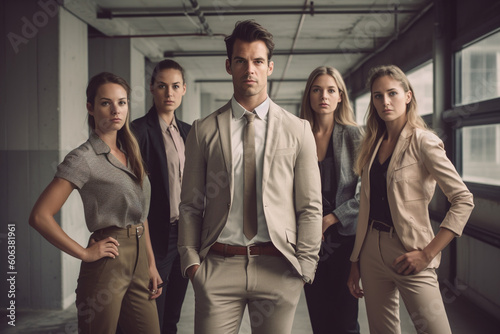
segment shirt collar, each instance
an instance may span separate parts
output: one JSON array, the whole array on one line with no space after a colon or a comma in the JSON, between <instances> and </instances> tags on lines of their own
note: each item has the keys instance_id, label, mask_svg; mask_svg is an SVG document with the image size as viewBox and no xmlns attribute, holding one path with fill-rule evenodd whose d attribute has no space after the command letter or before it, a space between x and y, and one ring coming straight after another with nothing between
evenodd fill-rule
<instances>
[{"instance_id":1,"label":"shirt collar","mask_svg":"<svg viewBox=\"0 0 500 334\"><path fill-rule=\"evenodd\" d=\"M269 95L265 100L264 102L263 102L254 109L256 114L259 119L265 120L269 111L270 104L270 100ZM247 110L239 104L233 96L231 100L231 104L233 116L234 118L238 119L242 118ZM247 112L252 112L252 110L251 110Z\"/></svg>"},{"instance_id":2,"label":"shirt collar","mask_svg":"<svg viewBox=\"0 0 500 334\"><path fill-rule=\"evenodd\" d=\"M110 150L109 146L97 135L95 131L92 131L89 138L89 141L93 148L96 154L107 154L111 151Z\"/></svg>"},{"instance_id":3,"label":"shirt collar","mask_svg":"<svg viewBox=\"0 0 500 334\"><path fill-rule=\"evenodd\" d=\"M162 117L158 114L159 124L160 122L160 127L162 132L166 132L168 129L169 125L164 121ZM172 125L178 132L179 130L176 121L175 116L174 116L170 125Z\"/></svg>"},{"instance_id":4,"label":"shirt collar","mask_svg":"<svg viewBox=\"0 0 500 334\"><path fill-rule=\"evenodd\" d=\"M89 141L94 150L96 154L109 154L111 151L109 146L98 136L96 132L92 130L91 135L90 133ZM118 138L118 147L120 151L127 155L127 153L122 146L120 141Z\"/></svg>"}]
</instances>

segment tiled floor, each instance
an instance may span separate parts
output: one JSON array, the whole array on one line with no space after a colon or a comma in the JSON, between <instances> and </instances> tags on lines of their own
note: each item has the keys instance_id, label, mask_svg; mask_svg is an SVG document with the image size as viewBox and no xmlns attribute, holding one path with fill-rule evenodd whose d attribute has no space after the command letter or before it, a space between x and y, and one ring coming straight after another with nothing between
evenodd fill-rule
<instances>
[{"instance_id":1,"label":"tiled floor","mask_svg":"<svg viewBox=\"0 0 500 334\"><path fill-rule=\"evenodd\" d=\"M0 313L2 320L0 324L0 333L13 334L69 334L76 333L76 308L72 306L64 311L48 311L44 310L32 311L18 311L15 327L7 326L5 310ZM446 304L453 334L497 334L500 327L500 322L489 316L479 309L460 297L451 302ZM193 334L194 298L193 289L189 286L179 325L178 334ZM312 334L305 300L302 294L297 310L292 333L297 334ZM402 305L401 310L402 334L411 334L415 333L408 314ZM363 301L361 299L359 319L362 334L368 334L368 325ZM248 315L245 315L239 334L250 334Z\"/></svg>"}]
</instances>

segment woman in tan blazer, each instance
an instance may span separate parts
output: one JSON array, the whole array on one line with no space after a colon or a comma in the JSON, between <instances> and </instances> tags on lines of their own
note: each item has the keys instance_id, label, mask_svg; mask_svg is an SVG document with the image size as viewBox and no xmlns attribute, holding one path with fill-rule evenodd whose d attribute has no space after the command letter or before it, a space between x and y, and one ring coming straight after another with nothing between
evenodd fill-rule
<instances>
[{"instance_id":1,"label":"woman in tan blazer","mask_svg":"<svg viewBox=\"0 0 500 334\"><path fill-rule=\"evenodd\" d=\"M446 155L442 141L432 132L426 129L425 123L418 114L414 92L404 73L398 67L390 65L373 68L369 80L371 98L367 119L366 133L355 168L361 176L360 207L355 244L351 258L352 263L348 283L351 294L357 298L365 296L370 333L400 333L399 314L399 295L400 293L418 333L451 333L440 292L435 270L440 263L440 253L454 237L460 236L474 206L471 194ZM451 205L435 236L432 229L428 211L428 205L433 196L436 182L447 197ZM358 285L361 277L363 289Z\"/></svg>"}]
</instances>

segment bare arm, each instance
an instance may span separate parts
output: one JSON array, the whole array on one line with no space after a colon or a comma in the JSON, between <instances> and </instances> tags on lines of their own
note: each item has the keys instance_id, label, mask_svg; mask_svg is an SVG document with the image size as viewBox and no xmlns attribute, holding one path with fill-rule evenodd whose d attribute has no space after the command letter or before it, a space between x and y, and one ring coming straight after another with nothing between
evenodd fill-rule
<instances>
[{"instance_id":1,"label":"bare arm","mask_svg":"<svg viewBox=\"0 0 500 334\"><path fill-rule=\"evenodd\" d=\"M87 262L92 262L98 260L103 257L108 257L115 258L118 254L118 242L113 238L109 237L98 242L92 242L87 249L83 247L66 234L55 220L54 215L59 211L70 195L74 188L70 182L64 179L55 177L43 192L38 199L33 208L29 220L29 224L39 232L42 236L59 249L72 256Z\"/></svg>"}]
</instances>

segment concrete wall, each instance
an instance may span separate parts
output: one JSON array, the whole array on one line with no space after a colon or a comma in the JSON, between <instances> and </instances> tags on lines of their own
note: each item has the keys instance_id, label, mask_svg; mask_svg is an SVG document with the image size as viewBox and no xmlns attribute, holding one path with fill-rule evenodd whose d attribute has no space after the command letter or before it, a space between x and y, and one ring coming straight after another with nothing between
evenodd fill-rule
<instances>
[{"instance_id":1,"label":"concrete wall","mask_svg":"<svg viewBox=\"0 0 500 334\"><path fill-rule=\"evenodd\" d=\"M183 99L180 110L176 112L177 116L186 123L191 124L197 119L202 118L201 109L202 97L201 90L199 84L194 82L193 78L190 77L188 70L185 70L186 89L186 93Z\"/></svg>"},{"instance_id":2,"label":"concrete wall","mask_svg":"<svg viewBox=\"0 0 500 334\"><path fill-rule=\"evenodd\" d=\"M135 46L131 38L121 39L93 38L89 40L89 54L88 66L89 78L99 73L104 71L113 73L122 77L127 81L132 89L130 109L131 113L131 120L144 115L149 108L146 104L146 94L150 92L146 83L145 70L145 57Z\"/></svg>"},{"instance_id":3,"label":"concrete wall","mask_svg":"<svg viewBox=\"0 0 500 334\"><path fill-rule=\"evenodd\" d=\"M87 113L86 106L86 88L88 79L87 56L88 52L87 37L87 25L67 12L62 8L59 13L59 86L59 161L63 160L67 153L88 139ZM61 226L75 241L84 246L87 244L89 233L84 218L83 205L79 194L75 190L62 208L61 215ZM80 261L62 252L62 309L74 303L76 282L78 276Z\"/></svg>"},{"instance_id":4,"label":"concrete wall","mask_svg":"<svg viewBox=\"0 0 500 334\"><path fill-rule=\"evenodd\" d=\"M132 89L130 109L131 115L130 120L143 116L149 109L146 105L146 94L149 94L149 87L146 81L145 72L145 59L144 55L140 52L132 45L130 52L130 65L131 70L130 75L130 80L129 82Z\"/></svg>"},{"instance_id":5,"label":"concrete wall","mask_svg":"<svg viewBox=\"0 0 500 334\"><path fill-rule=\"evenodd\" d=\"M60 10L49 1L23 1L9 0L2 2L2 35L9 37L3 42L1 67L3 87L0 99L1 121L0 167L3 215L0 219L1 267L6 268L7 250L5 236L7 224L15 225L16 254L14 271L15 281L15 302L17 307L32 308L62 308L74 301L74 291L79 264L78 260L65 255L50 244L28 225L28 219L32 206L42 191L54 176L55 168L69 148L82 143L88 136L85 125L85 88L87 80L87 26L62 9ZM79 195L75 192L55 218L77 241L85 240L88 234L84 223ZM7 305L5 284L6 280L2 279L1 305Z\"/></svg>"}]
</instances>

